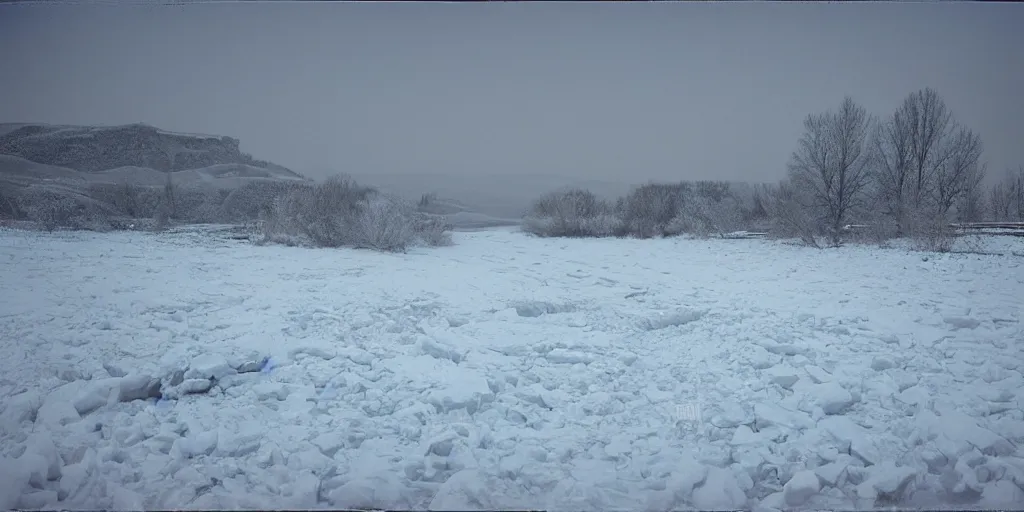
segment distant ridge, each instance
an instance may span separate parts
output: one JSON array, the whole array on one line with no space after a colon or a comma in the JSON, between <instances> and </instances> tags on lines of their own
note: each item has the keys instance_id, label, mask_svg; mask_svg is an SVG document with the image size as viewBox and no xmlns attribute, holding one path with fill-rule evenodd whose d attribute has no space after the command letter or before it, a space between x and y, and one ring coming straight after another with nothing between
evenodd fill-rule
<instances>
[{"instance_id":1,"label":"distant ridge","mask_svg":"<svg viewBox=\"0 0 1024 512\"><path fill-rule=\"evenodd\" d=\"M56 166L87 173L93 173L128 167L144 168L164 172L184 171L228 164L267 170L267 177L290 179L304 179L301 175L282 166L254 158L239 150L240 140L231 137L206 134L172 132L142 123L112 126L55 125L37 123L2 123L0 127L0 154L10 155L41 164Z\"/></svg>"}]
</instances>

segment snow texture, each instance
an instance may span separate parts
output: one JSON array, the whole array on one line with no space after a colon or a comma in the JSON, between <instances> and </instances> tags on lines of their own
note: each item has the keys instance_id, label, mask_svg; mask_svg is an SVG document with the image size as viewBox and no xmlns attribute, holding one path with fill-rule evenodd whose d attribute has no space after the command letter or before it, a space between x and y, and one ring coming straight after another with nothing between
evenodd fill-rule
<instances>
[{"instance_id":1,"label":"snow texture","mask_svg":"<svg viewBox=\"0 0 1024 512\"><path fill-rule=\"evenodd\" d=\"M643 510L710 509L1020 508L1024 502L1024 416L1022 409L1024 258L1007 255L934 255L854 246L820 251L760 240L541 240L503 229L457 234L457 247L411 250L406 254L253 246L217 237L210 227L166 233L0 233L0 508L135 509L319 508Z\"/></svg>"}]
</instances>

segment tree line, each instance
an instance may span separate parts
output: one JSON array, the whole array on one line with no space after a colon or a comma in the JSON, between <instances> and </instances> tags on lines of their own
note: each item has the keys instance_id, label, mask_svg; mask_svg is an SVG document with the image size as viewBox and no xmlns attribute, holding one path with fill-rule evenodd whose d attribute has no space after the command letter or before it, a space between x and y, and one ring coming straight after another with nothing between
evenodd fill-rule
<instances>
[{"instance_id":1,"label":"tree line","mask_svg":"<svg viewBox=\"0 0 1024 512\"><path fill-rule=\"evenodd\" d=\"M787 177L778 183L740 191L736 185L711 182L643 185L615 203L604 201L583 189L551 193L536 201L524 221L524 230L542 236L669 236L682 233L722 235L737 229L765 229L775 236L799 238L809 244L839 245L852 236L868 236L877 240L909 236L941 250L952 236L950 223L987 220L1024 222L1024 167L1009 172L986 191L983 185L986 172L980 135L954 118L953 113L935 90L927 88L909 94L893 113L878 119L848 96L835 109L806 116L803 123L804 130L787 164Z\"/></svg>"}]
</instances>

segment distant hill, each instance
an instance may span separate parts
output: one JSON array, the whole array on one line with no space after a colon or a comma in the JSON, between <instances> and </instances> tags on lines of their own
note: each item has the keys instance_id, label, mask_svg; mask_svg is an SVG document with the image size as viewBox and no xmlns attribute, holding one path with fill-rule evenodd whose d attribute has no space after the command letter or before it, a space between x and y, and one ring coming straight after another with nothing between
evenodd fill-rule
<instances>
[{"instance_id":1,"label":"distant hill","mask_svg":"<svg viewBox=\"0 0 1024 512\"><path fill-rule=\"evenodd\" d=\"M257 159L239 150L239 140L230 137L169 132L144 124L116 126L84 126L8 123L0 125L0 220L17 221L28 220L51 228L58 225L103 230L126 225L124 219L153 219L162 211L166 221L201 222L220 222L254 218L257 206L271 200L265 194L287 189L289 184L310 183L306 178L284 167ZM170 182L173 193L164 188Z\"/></svg>"},{"instance_id":2,"label":"distant hill","mask_svg":"<svg viewBox=\"0 0 1024 512\"><path fill-rule=\"evenodd\" d=\"M169 132L146 124L135 124L116 126L89 126L8 123L0 125L0 154L18 157L32 162L65 168L87 173L105 172L114 169L149 169L162 172L175 172L227 165L235 167L212 170L208 172L221 175L234 173L242 177L258 177L288 179L302 179L301 175L276 164L255 159L239 149L240 140L225 136Z\"/></svg>"},{"instance_id":3,"label":"distant hill","mask_svg":"<svg viewBox=\"0 0 1024 512\"><path fill-rule=\"evenodd\" d=\"M235 188L251 181L264 180L302 181L306 180L295 173L280 173L270 169L241 164L217 164L207 167L171 172L171 178L175 184L183 186L196 185L209 185L219 188ZM168 173L140 167L120 167L100 172L86 174L86 178L92 182L115 183L127 183L143 186L160 186L165 183Z\"/></svg>"},{"instance_id":4,"label":"distant hill","mask_svg":"<svg viewBox=\"0 0 1024 512\"><path fill-rule=\"evenodd\" d=\"M91 184L127 184L148 187L159 187L164 185L169 177L176 186L196 188L221 189L231 190L254 181L268 181L301 182L306 180L300 176L291 174L282 175L268 169L238 164L220 164L209 167L172 172L164 172L142 167L121 167L99 172L84 172L52 165L42 164L11 155L0 155L0 184L6 183L17 186L26 186L41 182L58 182L66 186L82 188Z\"/></svg>"},{"instance_id":5,"label":"distant hill","mask_svg":"<svg viewBox=\"0 0 1024 512\"><path fill-rule=\"evenodd\" d=\"M255 159L239 150L239 141L230 137L169 132L144 124L104 127L15 123L0 123L0 185L22 187L42 182L59 183L64 186L82 188L92 184L127 184L148 187L164 186L169 176L176 186L215 189L234 189L254 181L307 181L303 176L279 165Z\"/></svg>"}]
</instances>

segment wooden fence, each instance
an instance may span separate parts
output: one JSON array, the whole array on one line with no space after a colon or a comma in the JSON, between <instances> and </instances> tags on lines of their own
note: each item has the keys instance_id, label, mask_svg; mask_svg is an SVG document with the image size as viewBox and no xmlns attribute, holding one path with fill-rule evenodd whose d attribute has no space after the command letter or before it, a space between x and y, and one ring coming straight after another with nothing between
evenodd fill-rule
<instances>
[{"instance_id":1,"label":"wooden fence","mask_svg":"<svg viewBox=\"0 0 1024 512\"><path fill-rule=\"evenodd\" d=\"M961 223L951 224L950 227L962 234L982 234L1024 237L1024 222L978 222L974 223Z\"/></svg>"}]
</instances>

